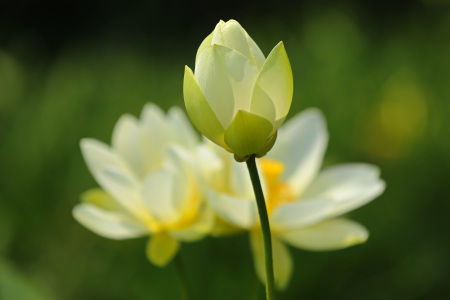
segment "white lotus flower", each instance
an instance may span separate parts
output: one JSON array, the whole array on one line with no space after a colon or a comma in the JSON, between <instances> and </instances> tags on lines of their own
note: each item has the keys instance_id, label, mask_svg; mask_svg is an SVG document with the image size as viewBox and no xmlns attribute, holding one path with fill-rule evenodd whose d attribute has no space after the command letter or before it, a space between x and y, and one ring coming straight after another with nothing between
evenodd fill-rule
<instances>
[{"instance_id":1,"label":"white lotus flower","mask_svg":"<svg viewBox=\"0 0 450 300\"><path fill-rule=\"evenodd\" d=\"M178 108L172 108L166 116L157 106L149 104L145 107L139 120L129 115L122 116L114 128L111 147L95 139L82 139L81 146L83 156L92 174L103 190L97 188L82 195L82 203L77 205L73 211L74 218L87 228L104 237L114 239L125 239L151 235L147 248L147 255L150 261L159 266L166 265L178 251L180 241L195 241L209 233L213 220L212 213L205 204L194 167L196 158L203 151L200 142L183 112Z\"/></svg>"},{"instance_id":2,"label":"white lotus flower","mask_svg":"<svg viewBox=\"0 0 450 300\"><path fill-rule=\"evenodd\" d=\"M368 239L368 232L362 225L340 216L371 201L383 192L386 184L379 178L380 170L375 166L363 163L354 163L332 166L319 171L321 166L328 140L328 135L324 119L317 109L309 109L296 116L280 128L277 142L267 156L258 160L258 167L264 191L271 227L273 246L275 279L277 287L281 289L287 286L292 270L292 259L286 244L299 248L314 251L322 251L340 249L364 242ZM213 208L219 216L231 224L250 231L250 241L257 273L262 282L265 282L265 274L262 238L254 196L248 172L244 164L235 163L230 154L216 147L222 166L222 170L209 178L211 188L207 194Z\"/></svg>"}]
</instances>

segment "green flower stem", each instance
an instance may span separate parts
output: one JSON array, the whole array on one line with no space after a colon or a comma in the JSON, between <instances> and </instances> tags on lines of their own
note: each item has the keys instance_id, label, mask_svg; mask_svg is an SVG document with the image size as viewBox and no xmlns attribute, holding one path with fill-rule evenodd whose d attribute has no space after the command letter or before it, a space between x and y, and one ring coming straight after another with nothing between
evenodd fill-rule
<instances>
[{"instance_id":1,"label":"green flower stem","mask_svg":"<svg viewBox=\"0 0 450 300\"><path fill-rule=\"evenodd\" d=\"M187 277L185 272L181 258L181 253L179 252L175 257L173 261L175 266L176 270L180 283L181 287L182 299L185 300L190 300L190 292L189 290Z\"/></svg>"},{"instance_id":2,"label":"green flower stem","mask_svg":"<svg viewBox=\"0 0 450 300\"><path fill-rule=\"evenodd\" d=\"M254 191L259 214L262 232L263 236L264 248L265 261L266 277L266 284L267 300L275 300L274 275L273 263L272 244L271 235L268 215L267 211L264 197L259 177L255 159L255 155L251 155L249 159L246 161L247 165L250 175Z\"/></svg>"}]
</instances>

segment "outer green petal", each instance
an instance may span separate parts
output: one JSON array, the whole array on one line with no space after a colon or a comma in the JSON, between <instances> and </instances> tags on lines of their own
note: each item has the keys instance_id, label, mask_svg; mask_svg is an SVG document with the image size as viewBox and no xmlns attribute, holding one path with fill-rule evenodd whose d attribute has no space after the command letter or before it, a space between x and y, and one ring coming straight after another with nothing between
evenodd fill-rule
<instances>
[{"instance_id":1,"label":"outer green petal","mask_svg":"<svg viewBox=\"0 0 450 300\"><path fill-rule=\"evenodd\" d=\"M279 240L272 236L272 241L275 284L278 289L282 290L286 288L289 282L292 273L293 267L293 263L292 258L287 247L281 242ZM264 283L266 282L264 255L263 241L261 232L257 231L250 232L250 239L253 256L254 259L255 269L259 279Z\"/></svg>"},{"instance_id":2,"label":"outer green petal","mask_svg":"<svg viewBox=\"0 0 450 300\"><path fill-rule=\"evenodd\" d=\"M222 147L229 148L225 145L224 138L224 129L211 108L197 82L191 69L186 66L185 69L184 84L183 89L185 104L188 115L195 126L200 132L213 142Z\"/></svg>"},{"instance_id":3,"label":"outer green petal","mask_svg":"<svg viewBox=\"0 0 450 300\"><path fill-rule=\"evenodd\" d=\"M274 123L275 121L286 117L292 101L293 91L293 80L291 67L283 44L281 41L270 53L263 66L256 82L253 93L251 107L250 111L265 117ZM272 105L268 104L272 101Z\"/></svg>"},{"instance_id":4,"label":"outer green petal","mask_svg":"<svg viewBox=\"0 0 450 300\"><path fill-rule=\"evenodd\" d=\"M225 132L225 143L234 151L232 152L242 156L244 156L256 153L265 143L272 131L272 124L267 119L245 111L239 110L230 125Z\"/></svg>"},{"instance_id":5,"label":"outer green petal","mask_svg":"<svg viewBox=\"0 0 450 300\"><path fill-rule=\"evenodd\" d=\"M279 235L283 240L296 247L313 251L321 251L336 250L348 247L365 242L368 237L368 232L362 225L350 220L337 218L325 221L319 223L308 227L279 233Z\"/></svg>"},{"instance_id":6,"label":"outer green petal","mask_svg":"<svg viewBox=\"0 0 450 300\"><path fill-rule=\"evenodd\" d=\"M147 245L146 252L148 259L154 264L160 267L163 267L168 264L178 251L180 245L178 241L169 235L165 233L156 234L152 236Z\"/></svg>"}]
</instances>

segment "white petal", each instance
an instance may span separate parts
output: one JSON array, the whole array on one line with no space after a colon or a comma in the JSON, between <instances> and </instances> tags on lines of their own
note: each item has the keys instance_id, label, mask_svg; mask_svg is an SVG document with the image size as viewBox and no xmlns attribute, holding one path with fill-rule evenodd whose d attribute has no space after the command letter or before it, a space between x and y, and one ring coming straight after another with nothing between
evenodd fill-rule
<instances>
[{"instance_id":1,"label":"white petal","mask_svg":"<svg viewBox=\"0 0 450 300\"><path fill-rule=\"evenodd\" d=\"M191 149L195 147L199 142L199 138L195 132L190 122L187 118L185 113L178 107L172 107L168 112L168 121L175 133L176 141L180 144L186 147Z\"/></svg>"},{"instance_id":2,"label":"white petal","mask_svg":"<svg viewBox=\"0 0 450 300\"><path fill-rule=\"evenodd\" d=\"M249 172L245 163L238 163L233 159L231 163L230 177L229 181L231 186L230 187L233 193L234 193L238 196L243 198L254 199L254 193ZM259 170L259 174L263 174L260 172Z\"/></svg>"},{"instance_id":3,"label":"white petal","mask_svg":"<svg viewBox=\"0 0 450 300\"><path fill-rule=\"evenodd\" d=\"M282 290L286 288L289 282L293 268L293 260L287 247L272 235L273 266L274 270L275 284L278 289ZM266 279L264 254L263 241L261 231L252 231L250 235L250 239L256 273L261 282L265 285Z\"/></svg>"},{"instance_id":4,"label":"white petal","mask_svg":"<svg viewBox=\"0 0 450 300\"><path fill-rule=\"evenodd\" d=\"M169 143L176 141L174 130L166 119L163 111L157 106L153 104L147 104L144 108L141 115L141 138L142 156L145 160L146 174L161 165L162 160L163 160L166 148Z\"/></svg>"},{"instance_id":5,"label":"white petal","mask_svg":"<svg viewBox=\"0 0 450 300\"><path fill-rule=\"evenodd\" d=\"M225 163L216 152L207 145L203 144L197 148L196 154L196 164L198 169L200 173L201 182L204 186L208 186L218 191L224 189L225 182L224 178L223 173L225 169Z\"/></svg>"},{"instance_id":6,"label":"white petal","mask_svg":"<svg viewBox=\"0 0 450 300\"><path fill-rule=\"evenodd\" d=\"M283 127L279 129L277 141L272 149L267 156L282 162L286 165L286 169L282 176L284 180L288 182L293 193L298 197L316 176L322 162L328 140L328 134L326 128L325 121L320 111L313 109L308 109L297 115L286 123Z\"/></svg>"},{"instance_id":7,"label":"white petal","mask_svg":"<svg viewBox=\"0 0 450 300\"><path fill-rule=\"evenodd\" d=\"M166 153L164 161L164 165L166 166L174 172L182 174L189 176L194 175L196 172L195 167L196 169L195 160L195 152L188 149L180 145L174 144L167 147Z\"/></svg>"},{"instance_id":8,"label":"white petal","mask_svg":"<svg viewBox=\"0 0 450 300\"><path fill-rule=\"evenodd\" d=\"M244 228L250 228L255 225L258 221L257 216L257 211L256 202L251 199L244 199L227 195L228 194L217 194L216 192L209 190L207 193L209 201L214 211L221 217L225 220L236 226Z\"/></svg>"},{"instance_id":9,"label":"white petal","mask_svg":"<svg viewBox=\"0 0 450 300\"><path fill-rule=\"evenodd\" d=\"M128 164L137 176L143 176L145 171L145 165L142 158L141 149L141 144L140 140L141 134L138 122L135 117L127 114L122 116L116 124L113 132L112 139L112 146L116 151Z\"/></svg>"},{"instance_id":10,"label":"white petal","mask_svg":"<svg viewBox=\"0 0 450 300\"><path fill-rule=\"evenodd\" d=\"M195 76L200 87L203 92L206 99L223 127L227 128L238 110L249 111L252 92L258 74L258 70L254 64L246 57L237 51L218 45L212 45L204 49L196 62L195 71Z\"/></svg>"},{"instance_id":11,"label":"white petal","mask_svg":"<svg viewBox=\"0 0 450 300\"><path fill-rule=\"evenodd\" d=\"M305 192L304 197L325 197L331 199L335 202L335 207L331 214L333 217L347 212L357 208L367 203L377 197L384 191L385 185L383 181L379 178L379 168L372 165L360 163L345 164L329 167L323 170L308 188Z\"/></svg>"},{"instance_id":12,"label":"white petal","mask_svg":"<svg viewBox=\"0 0 450 300\"><path fill-rule=\"evenodd\" d=\"M254 61L250 51L249 44L247 37L248 35L242 27L236 20L230 20L226 23L222 21L217 24L215 29L213 35L211 43L214 44L221 45L239 52L243 55L247 57L250 61Z\"/></svg>"},{"instance_id":13,"label":"white petal","mask_svg":"<svg viewBox=\"0 0 450 300\"><path fill-rule=\"evenodd\" d=\"M251 54L256 65L259 71L262 67L266 59L264 55L258 46L251 37L247 34L247 38L250 49Z\"/></svg>"},{"instance_id":14,"label":"white petal","mask_svg":"<svg viewBox=\"0 0 450 300\"><path fill-rule=\"evenodd\" d=\"M137 178L130 171L127 165L121 160L119 156L106 145L98 141L91 139L83 139L81 142L81 148L83 155L88 167L96 180L102 187L107 192L113 196L120 204L131 212L139 213L142 207L139 203L139 196L138 192L140 188L140 184Z\"/></svg>"},{"instance_id":15,"label":"white petal","mask_svg":"<svg viewBox=\"0 0 450 300\"><path fill-rule=\"evenodd\" d=\"M92 204L87 203L83 203L75 206L73 210L73 216L77 221L90 230L101 236L112 239L125 239L139 237L148 234L149 232L142 224L135 220L125 212L122 213L109 211L100 208Z\"/></svg>"},{"instance_id":16,"label":"white petal","mask_svg":"<svg viewBox=\"0 0 450 300\"><path fill-rule=\"evenodd\" d=\"M142 197L149 210L151 215L159 222L166 225L174 224L179 220L186 201L189 197L189 189L187 182L181 177L167 169L162 168L154 171L145 179L142 189Z\"/></svg>"},{"instance_id":17,"label":"white petal","mask_svg":"<svg viewBox=\"0 0 450 300\"><path fill-rule=\"evenodd\" d=\"M112 197L103 190L98 188L94 188L86 191L81 194L80 198L82 202L91 204L97 206L97 207L107 211L117 211L121 212L125 209Z\"/></svg>"},{"instance_id":18,"label":"white petal","mask_svg":"<svg viewBox=\"0 0 450 300\"><path fill-rule=\"evenodd\" d=\"M152 103L147 103L144 107L142 111L140 119L143 125L149 129L150 131L155 133L168 131L169 127L165 119L164 112L156 105Z\"/></svg>"},{"instance_id":19,"label":"white petal","mask_svg":"<svg viewBox=\"0 0 450 300\"><path fill-rule=\"evenodd\" d=\"M205 38L202 42L198 49L196 56L196 60L197 60L200 53L207 47L211 45L212 45L212 41L213 33L215 32L213 32Z\"/></svg>"},{"instance_id":20,"label":"white petal","mask_svg":"<svg viewBox=\"0 0 450 300\"><path fill-rule=\"evenodd\" d=\"M293 246L304 249L314 251L322 251L342 249L350 246L365 242L368 237L368 231L361 225L353 221L345 219L332 219L308 227L284 232L279 234L282 239Z\"/></svg>"},{"instance_id":21,"label":"white petal","mask_svg":"<svg viewBox=\"0 0 450 300\"><path fill-rule=\"evenodd\" d=\"M271 225L274 231L283 231L307 226L318 222L327 217L329 212L334 208L333 202L331 200L324 198L318 198L314 199L311 199L299 201L287 204L281 205L274 209L270 216Z\"/></svg>"},{"instance_id":22,"label":"white petal","mask_svg":"<svg viewBox=\"0 0 450 300\"><path fill-rule=\"evenodd\" d=\"M220 163L217 165L218 169L214 176L213 180L215 181L215 185L209 187L214 187L216 191L221 192L229 192L230 188L230 181L232 177L232 168L235 161L233 155L229 152L224 149L225 148L220 147L208 140L204 139L204 146L211 150L215 155Z\"/></svg>"}]
</instances>

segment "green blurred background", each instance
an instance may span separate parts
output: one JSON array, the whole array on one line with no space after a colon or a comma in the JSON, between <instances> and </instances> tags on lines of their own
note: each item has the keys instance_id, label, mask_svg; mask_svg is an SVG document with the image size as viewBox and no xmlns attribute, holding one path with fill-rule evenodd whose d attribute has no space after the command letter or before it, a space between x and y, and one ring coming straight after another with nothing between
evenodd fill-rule
<instances>
[{"instance_id":1,"label":"green blurred background","mask_svg":"<svg viewBox=\"0 0 450 300\"><path fill-rule=\"evenodd\" d=\"M197 47L220 19L237 19L267 55L280 40L284 41L294 72L294 98L290 116L308 107L318 107L325 113L331 137L325 163L369 161L380 166L388 188L380 198L349 215L369 228L371 235L366 244L340 251L316 253L293 249L295 268L289 289L278 294L281 299L450 299L450 123L450 9L448 1L328 1L314 2L262 1L257 3L146 1L15 1L3 0L0 12L0 300L59 299L179 299L179 286L173 265L160 269L150 264L144 254L146 239L112 241L97 236L76 223L71 214L81 192L97 186L82 160L78 142L83 137L93 137L109 143L114 124L123 113L138 114L146 102L155 102L165 110L174 105L183 106L182 87L184 64L193 67ZM210 239L182 246L182 255L196 299L263 299L263 287L255 281L247 235Z\"/></svg>"}]
</instances>

